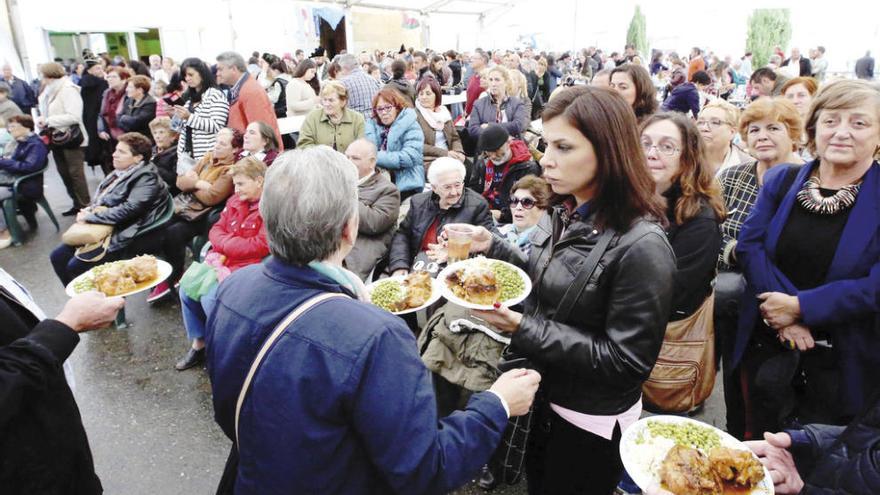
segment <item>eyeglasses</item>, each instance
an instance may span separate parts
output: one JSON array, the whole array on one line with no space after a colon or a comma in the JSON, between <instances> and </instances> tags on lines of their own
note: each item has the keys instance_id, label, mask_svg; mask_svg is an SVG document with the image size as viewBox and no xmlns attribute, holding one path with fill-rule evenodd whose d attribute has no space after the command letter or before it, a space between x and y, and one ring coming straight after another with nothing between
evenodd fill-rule
<instances>
[{"instance_id":1,"label":"eyeglasses","mask_svg":"<svg viewBox=\"0 0 880 495\"><path fill-rule=\"evenodd\" d=\"M697 127L707 126L711 129L716 129L724 125L729 125L729 122L721 120L716 118L717 119L711 119L707 120L703 119L699 119L695 122Z\"/></svg>"},{"instance_id":2,"label":"eyeglasses","mask_svg":"<svg viewBox=\"0 0 880 495\"><path fill-rule=\"evenodd\" d=\"M680 149L676 147L672 144L668 142L662 142L658 144L655 144L650 141L646 140L642 140L641 145L643 150L646 155L650 152L652 148L656 148L660 153L667 156L671 156L680 151Z\"/></svg>"},{"instance_id":3,"label":"eyeglasses","mask_svg":"<svg viewBox=\"0 0 880 495\"><path fill-rule=\"evenodd\" d=\"M531 198L521 198L511 197L509 202L510 208L515 208L520 205L525 209L531 209L536 206L536 201Z\"/></svg>"},{"instance_id":4,"label":"eyeglasses","mask_svg":"<svg viewBox=\"0 0 880 495\"><path fill-rule=\"evenodd\" d=\"M388 113L395 108L393 105L384 105L382 106L377 106L375 109L377 113Z\"/></svg>"},{"instance_id":5,"label":"eyeglasses","mask_svg":"<svg viewBox=\"0 0 880 495\"><path fill-rule=\"evenodd\" d=\"M457 190L462 188L464 184L463 180L449 184L439 185L436 188L445 192L449 192Z\"/></svg>"}]
</instances>

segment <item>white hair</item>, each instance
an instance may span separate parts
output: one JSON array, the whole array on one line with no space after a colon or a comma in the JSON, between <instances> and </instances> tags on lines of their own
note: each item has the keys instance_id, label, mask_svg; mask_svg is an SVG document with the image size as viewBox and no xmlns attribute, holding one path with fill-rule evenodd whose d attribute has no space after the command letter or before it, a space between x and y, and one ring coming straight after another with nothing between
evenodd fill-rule
<instances>
[{"instance_id":1,"label":"white hair","mask_svg":"<svg viewBox=\"0 0 880 495\"><path fill-rule=\"evenodd\" d=\"M259 208L265 224L270 252L280 259L291 264L304 265L312 261L324 260L340 248L345 225L358 215L357 172L356 166L343 155L327 146L321 146L304 149L298 149L281 154L273 163L266 175L264 188Z\"/></svg>"},{"instance_id":2,"label":"white hair","mask_svg":"<svg viewBox=\"0 0 880 495\"><path fill-rule=\"evenodd\" d=\"M336 60L342 70L346 72L350 72L356 69L360 64L357 58L352 54L347 53L339 56Z\"/></svg>"},{"instance_id":3,"label":"white hair","mask_svg":"<svg viewBox=\"0 0 880 495\"><path fill-rule=\"evenodd\" d=\"M431 163L428 173L428 180L430 184L437 185L437 181L439 180L439 176L453 171L459 173L463 181L466 174L466 169L463 163L456 159L449 157L439 157Z\"/></svg>"}]
</instances>

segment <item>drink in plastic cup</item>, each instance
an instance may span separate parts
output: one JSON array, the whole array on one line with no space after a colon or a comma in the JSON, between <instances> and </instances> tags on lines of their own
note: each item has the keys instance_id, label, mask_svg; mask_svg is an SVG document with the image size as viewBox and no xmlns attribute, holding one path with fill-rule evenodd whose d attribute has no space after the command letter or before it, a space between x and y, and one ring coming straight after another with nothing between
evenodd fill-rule
<instances>
[{"instance_id":1,"label":"drink in plastic cup","mask_svg":"<svg viewBox=\"0 0 880 495\"><path fill-rule=\"evenodd\" d=\"M448 262L452 263L463 260L468 259L473 231L472 227L458 226L446 228L447 240L447 252Z\"/></svg>"}]
</instances>

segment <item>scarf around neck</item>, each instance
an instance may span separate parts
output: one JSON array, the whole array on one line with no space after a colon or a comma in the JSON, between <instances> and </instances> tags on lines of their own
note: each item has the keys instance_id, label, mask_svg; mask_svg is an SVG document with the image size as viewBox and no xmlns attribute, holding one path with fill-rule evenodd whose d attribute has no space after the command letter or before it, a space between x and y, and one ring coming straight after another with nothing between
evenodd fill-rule
<instances>
[{"instance_id":1,"label":"scarf around neck","mask_svg":"<svg viewBox=\"0 0 880 495\"><path fill-rule=\"evenodd\" d=\"M448 109L442 105L433 110L427 108L421 105L417 100L416 107L430 127L436 131L441 131L444 129L446 122L451 121L452 117Z\"/></svg>"},{"instance_id":2,"label":"scarf around neck","mask_svg":"<svg viewBox=\"0 0 880 495\"><path fill-rule=\"evenodd\" d=\"M367 295L366 286L360 278L350 271L340 266L321 261L311 261L308 266L321 274L328 277L357 296L358 300L370 302Z\"/></svg>"}]
</instances>

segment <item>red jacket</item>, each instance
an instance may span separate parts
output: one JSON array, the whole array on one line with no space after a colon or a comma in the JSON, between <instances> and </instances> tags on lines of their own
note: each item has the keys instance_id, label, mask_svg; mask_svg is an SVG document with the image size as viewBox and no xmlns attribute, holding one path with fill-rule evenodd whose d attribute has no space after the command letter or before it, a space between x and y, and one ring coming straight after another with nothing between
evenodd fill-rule
<instances>
[{"instance_id":1,"label":"red jacket","mask_svg":"<svg viewBox=\"0 0 880 495\"><path fill-rule=\"evenodd\" d=\"M253 264L259 263L269 252L265 228L259 210L259 201L251 202L243 202L237 194L233 194L228 200L219 220L211 229L209 233L209 239L212 245L212 250L226 256L225 265L232 271Z\"/></svg>"},{"instance_id":2,"label":"red jacket","mask_svg":"<svg viewBox=\"0 0 880 495\"><path fill-rule=\"evenodd\" d=\"M257 121L265 122L275 130L276 138L279 144L279 148L283 149L281 136L278 129L278 124L273 106L268 97L266 92L254 78L249 75L240 90L238 99L230 106L227 125L244 133L248 124Z\"/></svg>"},{"instance_id":3,"label":"red jacket","mask_svg":"<svg viewBox=\"0 0 880 495\"><path fill-rule=\"evenodd\" d=\"M479 74L474 73L468 83L466 94L466 100L465 113L469 115L473 108L474 104L483 90L481 87L481 82Z\"/></svg>"}]
</instances>

